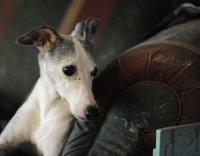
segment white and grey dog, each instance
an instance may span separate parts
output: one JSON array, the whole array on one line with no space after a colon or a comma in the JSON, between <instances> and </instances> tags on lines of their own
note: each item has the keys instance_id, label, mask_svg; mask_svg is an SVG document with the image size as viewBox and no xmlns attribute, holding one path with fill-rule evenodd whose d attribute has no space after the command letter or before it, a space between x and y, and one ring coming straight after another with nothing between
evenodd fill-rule
<instances>
[{"instance_id":1,"label":"white and grey dog","mask_svg":"<svg viewBox=\"0 0 200 156\"><path fill-rule=\"evenodd\" d=\"M78 23L71 35L60 35L53 29L47 26L40 27L33 30L18 38L17 43L24 45L35 45L40 51L38 58L40 70L40 77L35 85L33 90L27 99L7 125L1 134L0 139L0 156L15 155L22 155L27 151L28 155L49 156L56 156L60 155L64 145L66 142L74 120L74 115L77 119L86 120L93 120L100 114L95 101L93 94L91 90L92 86L92 82L97 73L97 68L93 59L92 54L93 45L96 29L99 24L99 19L93 18L88 19L88 20Z\"/></svg>"}]
</instances>

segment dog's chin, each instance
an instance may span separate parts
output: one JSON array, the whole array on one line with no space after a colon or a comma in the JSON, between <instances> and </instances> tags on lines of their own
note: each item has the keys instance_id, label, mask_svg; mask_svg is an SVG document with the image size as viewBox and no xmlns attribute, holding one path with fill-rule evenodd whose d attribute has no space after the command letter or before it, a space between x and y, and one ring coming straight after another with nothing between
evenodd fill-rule
<instances>
[{"instance_id":1,"label":"dog's chin","mask_svg":"<svg viewBox=\"0 0 200 156\"><path fill-rule=\"evenodd\" d=\"M70 109L70 107L68 101L64 98L62 98L62 99L69 109Z\"/></svg>"},{"instance_id":2,"label":"dog's chin","mask_svg":"<svg viewBox=\"0 0 200 156\"><path fill-rule=\"evenodd\" d=\"M80 121L87 121L87 119L82 117L75 116L76 119Z\"/></svg>"},{"instance_id":3,"label":"dog's chin","mask_svg":"<svg viewBox=\"0 0 200 156\"><path fill-rule=\"evenodd\" d=\"M82 121L88 121L85 117L81 117L81 116L74 115L74 112L73 114L70 108L70 105L69 104L65 98L62 98L62 99L69 109L76 119Z\"/></svg>"}]
</instances>

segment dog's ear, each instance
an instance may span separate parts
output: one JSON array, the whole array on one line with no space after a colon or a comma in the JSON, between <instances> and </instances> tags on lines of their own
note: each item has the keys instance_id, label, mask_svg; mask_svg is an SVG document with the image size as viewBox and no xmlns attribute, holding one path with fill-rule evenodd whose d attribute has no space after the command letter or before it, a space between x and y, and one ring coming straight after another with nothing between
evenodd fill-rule
<instances>
[{"instance_id":1,"label":"dog's ear","mask_svg":"<svg viewBox=\"0 0 200 156\"><path fill-rule=\"evenodd\" d=\"M58 38L61 38L53 28L46 26L42 26L44 27L41 27L34 29L31 31L19 37L16 42L17 43L21 45L33 45L35 44L38 49L43 52L49 52L54 46Z\"/></svg>"},{"instance_id":2,"label":"dog's ear","mask_svg":"<svg viewBox=\"0 0 200 156\"><path fill-rule=\"evenodd\" d=\"M94 43L95 33L96 33L96 29L98 26L100 22L100 20L96 18L91 18L87 20L82 22L77 23L77 24L74 31L73 31L71 35L74 36L81 37L86 40L90 42L92 44Z\"/></svg>"}]
</instances>

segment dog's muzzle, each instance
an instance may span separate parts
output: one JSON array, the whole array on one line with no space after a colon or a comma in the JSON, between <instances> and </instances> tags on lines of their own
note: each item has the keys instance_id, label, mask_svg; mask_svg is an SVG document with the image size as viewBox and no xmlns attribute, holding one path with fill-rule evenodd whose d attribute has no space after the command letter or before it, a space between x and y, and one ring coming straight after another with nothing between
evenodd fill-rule
<instances>
[{"instance_id":1,"label":"dog's muzzle","mask_svg":"<svg viewBox=\"0 0 200 156\"><path fill-rule=\"evenodd\" d=\"M88 106L85 111L85 116L87 120L93 120L99 116L100 114L99 109L97 107L93 106Z\"/></svg>"}]
</instances>

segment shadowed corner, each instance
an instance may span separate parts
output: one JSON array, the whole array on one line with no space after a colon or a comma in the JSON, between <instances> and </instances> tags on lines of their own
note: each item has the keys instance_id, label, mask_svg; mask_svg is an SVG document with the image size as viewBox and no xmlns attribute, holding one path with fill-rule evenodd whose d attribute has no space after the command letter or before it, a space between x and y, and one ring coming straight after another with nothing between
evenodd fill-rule
<instances>
[{"instance_id":1,"label":"shadowed corner","mask_svg":"<svg viewBox=\"0 0 200 156\"><path fill-rule=\"evenodd\" d=\"M18 107L20 104L15 101L11 100L10 98L6 98L6 96L1 96L0 94L0 109L1 107L0 112L0 133L2 132L6 125L9 121L13 115L14 115L18 108Z\"/></svg>"},{"instance_id":2,"label":"shadowed corner","mask_svg":"<svg viewBox=\"0 0 200 156\"><path fill-rule=\"evenodd\" d=\"M0 156L37 156L41 155L39 154L35 145L29 142L24 142L22 143L16 147L9 148L9 147L5 149L0 147Z\"/></svg>"}]
</instances>

